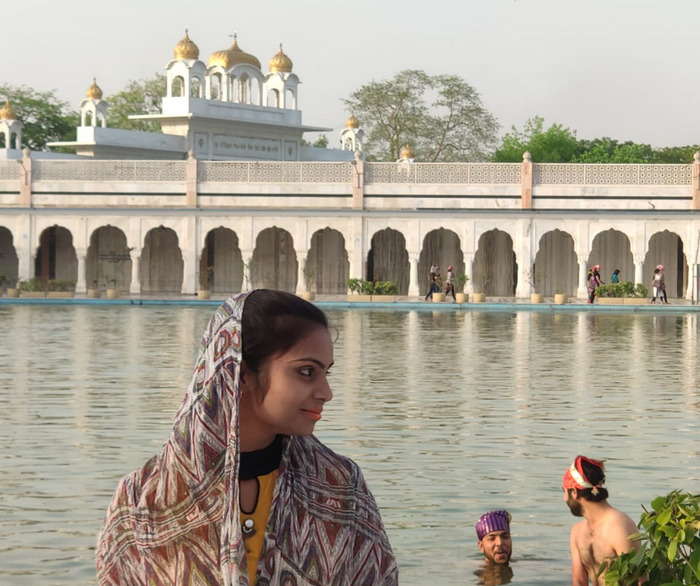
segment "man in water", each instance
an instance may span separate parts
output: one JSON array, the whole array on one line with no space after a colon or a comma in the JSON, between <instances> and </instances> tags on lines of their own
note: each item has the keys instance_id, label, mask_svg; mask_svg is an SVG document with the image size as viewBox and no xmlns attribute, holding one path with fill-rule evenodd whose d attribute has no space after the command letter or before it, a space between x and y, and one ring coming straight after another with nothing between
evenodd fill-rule
<instances>
[{"instance_id":1,"label":"man in water","mask_svg":"<svg viewBox=\"0 0 700 586\"><path fill-rule=\"evenodd\" d=\"M570 536L570 544L572 560L572 586L588 586L589 582L594 586L605 586L604 573L597 577L601 564L608 560L633 549L638 550L640 545L639 541L631 541L629 536L639 531L630 517L614 508L607 502L608 492L603 486L605 479L603 462L578 455L565 474L563 480L564 499L573 515L585 518L572 528Z\"/></svg>"},{"instance_id":2,"label":"man in water","mask_svg":"<svg viewBox=\"0 0 700 586\"><path fill-rule=\"evenodd\" d=\"M476 573L482 584L491 585L509 584L514 573L509 565L512 552L512 542L510 532L510 514L504 510L489 511L481 516L475 526L478 539L479 550L484 554L484 565Z\"/></svg>"}]
</instances>

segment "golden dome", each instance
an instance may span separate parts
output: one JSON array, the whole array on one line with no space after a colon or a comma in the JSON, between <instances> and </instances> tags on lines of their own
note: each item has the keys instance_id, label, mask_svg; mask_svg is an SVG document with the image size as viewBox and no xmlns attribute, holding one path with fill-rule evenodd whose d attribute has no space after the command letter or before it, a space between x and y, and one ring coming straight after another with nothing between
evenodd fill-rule
<instances>
[{"instance_id":1,"label":"golden dome","mask_svg":"<svg viewBox=\"0 0 700 586\"><path fill-rule=\"evenodd\" d=\"M404 159L412 159L416 156L415 155L413 150L409 144L407 144L402 148L401 153L401 158Z\"/></svg>"},{"instance_id":2,"label":"golden dome","mask_svg":"<svg viewBox=\"0 0 700 586\"><path fill-rule=\"evenodd\" d=\"M291 73L292 71L293 64L290 58L284 53L282 48L282 44L280 44L280 48L278 52L270 59L268 66L271 73L283 72L286 73Z\"/></svg>"},{"instance_id":3,"label":"golden dome","mask_svg":"<svg viewBox=\"0 0 700 586\"><path fill-rule=\"evenodd\" d=\"M4 106L0 110L0 120L17 120L17 114L16 112L8 100L7 100Z\"/></svg>"},{"instance_id":4,"label":"golden dome","mask_svg":"<svg viewBox=\"0 0 700 586\"><path fill-rule=\"evenodd\" d=\"M229 49L215 52L208 58L208 66L220 65L225 69L229 69L239 64L248 64L260 69L261 67L259 60L254 56L243 51L238 45L236 35L234 35L234 41L232 45Z\"/></svg>"},{"instance_id":5,"label":"golden dome","mask_svg":"<svg viewBox=\"0 0 700 586\"><path fill-rule=\"evenodd\" d=\"M349 128L355 129L359 128L360 124L359 120L352 114L348 119L346 122L346 127Z\"/></svg>"},{"instance_id":6,"label":"golden dome","mask_svg":"<svg viewBox=\"0 0 700 586\"><path fill-rule=\"evenodd\" d=\"M93 100L101 100L103 96L103 93L100 87L96 84L96 80L97 79L93 78L93 84L87 89L86 94L86 98Z\"/></svg>"},{"instance_id":7,"label":"golden dome","mask_svg":"<svg viewBox=\"0 0 700 586\"><path fill-rule=\"evenodd\" d=\"M199 49L195 43L189 38L187 29L185 29L185 36L177 44L174 49L174 60L197 60L199 57Z\"/></svg>"}]
</instances>

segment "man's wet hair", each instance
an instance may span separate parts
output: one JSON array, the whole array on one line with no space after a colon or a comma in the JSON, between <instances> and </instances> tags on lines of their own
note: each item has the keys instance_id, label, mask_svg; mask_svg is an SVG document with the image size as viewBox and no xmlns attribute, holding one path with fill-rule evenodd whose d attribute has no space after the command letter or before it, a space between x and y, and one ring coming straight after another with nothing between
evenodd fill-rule
<instances>
[{"instance_id":1,"label":"man's wet hair","mask_svg":"<svg viewBox=\"0 0 700 586\"><path fill-rule=\"evenodd\" d=\"M581 466L586 479L597 488L593 488L579 489L577 493L590 502L598 502L608 499L608 490L600 485L605 482L605 474L602 468L582 458L581 461Z\"/></svg>"}]
</instances>

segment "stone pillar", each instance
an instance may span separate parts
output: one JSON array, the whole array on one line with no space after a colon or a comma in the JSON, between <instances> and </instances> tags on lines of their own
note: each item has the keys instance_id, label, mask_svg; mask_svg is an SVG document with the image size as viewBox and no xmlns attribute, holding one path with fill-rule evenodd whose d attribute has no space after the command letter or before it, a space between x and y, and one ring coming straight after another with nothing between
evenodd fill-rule
<instances>
[{"instance_id":1,"label":"stone pillar","mask_svg":"<svg viewBox=\"0 0 700 586\"><path fill-rule=\"evenodd\" d=\"M412 297L419 296L423 294L420 290L418 268L420 254L413 252L409 253L410 271L409 286L408 295Z\"/></svg>"},{"instance_id":2,"label":"stone pillar","mask_svg":"<svg viewBox=\"0 0 700 586\"><path fill-rule=\"evenodd\" d=\"M470 278L465 287L464 292L469 294L473 293L473 282L472 273L473 269L474 253L464 253L465 274Z\"/></svg>"},{"instance_id":3,"label":"stone pillar","mask_svg":"<svg viewBox=\"0 0 700 586\"><path fill-rule=\"evenodd\" d=\"M587 265L589 257L589 254L577 254L577 257L579 265L579 282L577 292L577 297L583 299L587 298L587 276L588 272Z\"/></svg>"},{"instance_id":4,"label":"stone pillar","mask_svg":"<svg viewBox=\"0 0 700 586\"><path fill-rule=\"evenodd\" d=\"M190 149L186 163L186 207L191 208L196 208L198 205L198 196L197 189L198 185L197 176L198 169L197 160L194 154L194 150Z\"/></svg>"},{"instance_id":5,"label":"stone pillar","mask_svg":"<svg viewBox=\"0 0 700 586\"><path fill-rule=\"evenodd\" d=\"M306 278L304 272L306 267L306 263L308 258L308 250L304 250L302 251L297 251L298 263L298 275L296 291L298 295L307 290L311 291L311 286L307 289L306 284Z\"/></svg>"},{"instance_id":6,"label":"stone pillar","mask_svg":"<svg viewBox=\"0 0 700 586\"><path fill-rule=\"evenodd\" d=\"M361 152L359 150L355 152L355 159L351 162L352 166L352 195L353 209L364 209L364 163Z\"/></svg>"},{"instance_id":7,"label":"stone pillar","mask_svg":"<svg viewBox=\"0 0 700 586\"><path fill-rule=\"evenodd\" d=\"M25 147L23 150L23 157L17 160L21 167L20 180L20 206L25 207L32 207L32 161L29 149Z\"/></svg>"},{"instance_id":8,"label":"stone pillar","mask_svg":"<svg viewBox=\"0 0 700 586\"><path fill-rule=\"evenodd\" d=\"M242 248L241 252L243 265L243 278L242 291L252 290L252 281L251 266L253 255L253 251L249 250L243 250Z\"/></svg>"},{"instance_id":9,"label":"stone pillar","mask_svg":"<svg viewBox=\"0 0 700 586\"><path fill-rule=\"evenodd\" d=\"M76 249L76 253L78 261L78 275L75 290L76 293L86 293L87 289L86 282L86 271L87 253L87 249Z\"/></svg>"},{"instance_id":10,"label":"stone pillar","mask_svg":"<svg viewBox=\"0 0 700 586\"><path fill-rule=\"evenodd\" d=\"M349 278L365 279L365 259L366 257L364 247L364 223L362 218L355 218L351 220L349 228L349 244L348 248L349 260Z\"/></svg>"},{"instance_id":11,"label":"stone pillar","mask_svg":"<svg viewBox=\"0 0 700 586\"><path fill-rule=\"evenodd\" d=\"M639 283L643 283L643 266L645 258L644 255L634 255L633 259L635 267L634 284Z\"/></svg>"},{"instance_id":12,"label":"stone pillar","mask_svg":"<svg viewBox=\"0 0 700 586\"><path fill-rule=\"evenodd\" d=\"M140 273L139 269L140 257L141 249L131 248L129 252L132 263L132 273L130 287L130 294L140 294L141 292Z\"/></svg>"},{"instance_id":13,"label":"stone pillar","mask_svg":"<svg viewBox=\"0 0 700 586\"><path fill-rule=\"evenodd\" d=\"M700 150L694 154L694 161L692 165L692 210L700 210Z\"/></svg>"},{"instance_id":14,"label":"stone pillar","mask_svg":"<svg viewBox=\"0 0 700 586\"><path fill-rule=\"evenodd\" d=\"M531 154L527 150L523 155L523 161L521 165L521 209L532 209L532 196L533 180Z\"/></svg>"}]
</instances>

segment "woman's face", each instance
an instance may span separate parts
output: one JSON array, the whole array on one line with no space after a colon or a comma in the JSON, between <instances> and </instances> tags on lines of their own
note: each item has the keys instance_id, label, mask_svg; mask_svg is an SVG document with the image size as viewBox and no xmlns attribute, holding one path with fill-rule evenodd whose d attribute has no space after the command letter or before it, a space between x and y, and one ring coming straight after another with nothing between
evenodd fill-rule
<instances>
[{"instance_id":1,"label":"woman's face","mask_svg":"<svg viewBox=\"0 0 700 586\"><path fill-rule=\"evenodd\" d=\"M260 449L269 445L277 434L306 436L312 434L316 423L320 419L325 403L334 397L328 382L328 372L333 362L333 346L328 330L320 326L311 330L288 351L274 356L265 363L257 376L247 370L244 365L242 370L240 419L241 451L250 451ZM259 388L266 382L267 389ZM264 394L263 400L258 398Z\"/></svg>"}]
</instances>

